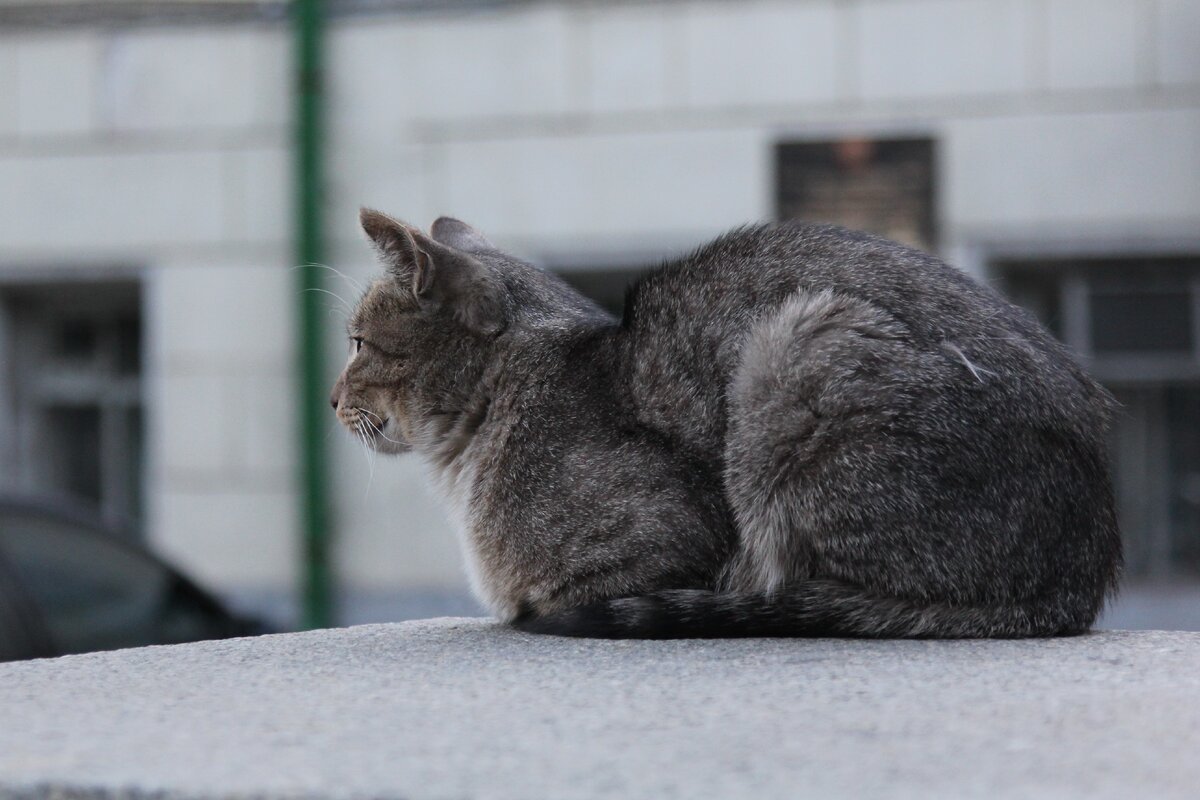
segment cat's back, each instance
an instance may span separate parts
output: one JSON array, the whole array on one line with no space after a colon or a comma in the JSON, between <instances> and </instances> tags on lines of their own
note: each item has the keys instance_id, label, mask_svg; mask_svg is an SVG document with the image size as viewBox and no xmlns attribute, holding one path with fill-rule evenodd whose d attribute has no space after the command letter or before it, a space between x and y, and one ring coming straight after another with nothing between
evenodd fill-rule
<instances>
[{"instance_id":1,"label":"cat's back","mask_svg":"<svg viewBox=\"0 0 1200 800\"><path fill-rule=\"evenodd\" d=\"M743 344L753 328L799 294L829 292L863 302L893 323L911 348L982 366L997 380L996 402L1022 400L1031 413L1055 414L1077 411L1085 419L1103 414L1107 396L1077 365L1070 354L1025 312L959 270L930 255L880 237L827 225L786 222L741 228L719 238L684 259L664 265L640 279L628 292L622 324L627 378L645 421L699 446L724 439L726 386L738 364ZM707 454L715 460L721 457L715 449Z\"/></svg>"},{"instance_id":2,"label":"cat's back","mask_svg":"<svg viewBox=\"0 0 1200 800\"><path fill-rule=\"evenodd\" d=\"M656 337L681 325L701 326L713 333L730 332L745 321L777 308L798 290L831 291L864 300L889 312L906 326L915 340L938 340L976 328L982 310L990 319L1026 324L1024 316L994 293L936 257L883 238L830 225L789 221L739 228L711 242L683 259L662 265L639 280L628 293L623 325L635 336Z\"/></svg>"}]
</instances>

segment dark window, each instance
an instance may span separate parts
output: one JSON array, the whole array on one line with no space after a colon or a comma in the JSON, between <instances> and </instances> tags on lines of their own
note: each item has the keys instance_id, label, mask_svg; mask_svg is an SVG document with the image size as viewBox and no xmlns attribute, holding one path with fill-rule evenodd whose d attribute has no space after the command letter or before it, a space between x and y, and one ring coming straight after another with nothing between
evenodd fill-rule
<instances>
[{"instance_id":1,"label":"dark window","mask_svg":"<svg viewBox=\"0 0 1200 800\"><path fill-rule=\"evenodd\" d=\"M1113 292L1095 288L1091 294L1089 327L1092 351L1098 354L1109 352L1181 353L1187 355L1194 349L1193 338L1192 302L1185 286L1182 291L1141 291Z\"/></svg>"},{"instance_id":2,"label":"dark window","mask_svg":"<svg viewBox=\"0 0 1200 800\"><path fill-rule=\"evenodd\" d=\"M129 314L117 318L114 323L114 366L117 373L126 376L139 374L141 370L142 350L142 341L141 326L139 317Z\"/></svg>"},{"instance_id":3,"label":"dark window","mask_svg":"<svg viewBox=\"0 0 1200 800\"><path fill-rule=\"evenodd\" d=\"M43 411L45 426L42 442L44 475L56 487L77 498L85 499L98 508L102 504L101 449L101 412L95 405L75 406L47 406Z\"/></svg>"},{"instance_id":4,"label":"dark window","mask_svg":"<svg viewBox=\"0 0 1200 800\"><path fill-rule=\"evenodd\" d=\"M89 362L94 358L97 344L97 327L92 321L84 319L64 319L56 326L54 342L54 355L65 360L80 362Z\"/></svg>"},{"instance_id":5,"label":"dark window","mask_svg":"<svg viewBox=\"0 0 1200 800\"><path fill-rule=\"evenodd\" d=\"M937 231L935 208L935 147L932 139L880 139L848 137L830 141L781 143L777 149L777 214L780 219L797 219L833 223L874 233L927 250L936 249Z\"/></svg>"},{"instance_id":6,"label":"dark window","mask_svg":"<svg viewBox=\"0 0 1200 800\"><path fill-rule=\"evenodd\" d=\"M141 516L142 451L141 384L142 336L138 285L126 282L20 286L0 289L0 320L7 335L0 338L6 370L0 373L0 410L9 410L0 424L0 436L15 456L0 474L15 489L41 495L56 495L90 504L120 530L136 530Z\"/></svg>"}]
</instances>

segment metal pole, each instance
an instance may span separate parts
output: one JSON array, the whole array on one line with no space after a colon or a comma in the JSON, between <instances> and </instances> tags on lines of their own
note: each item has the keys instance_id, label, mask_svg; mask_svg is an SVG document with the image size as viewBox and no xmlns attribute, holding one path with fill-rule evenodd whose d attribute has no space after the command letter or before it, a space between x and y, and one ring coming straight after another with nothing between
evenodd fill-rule
<instances>
[{"instance_id":1,"label":"metal pole","mask_svg":"<svg viewBox=\"0 0 1200 800\"><path fill-rule=\"evenodd\" d=\"M300 410L299 452L300 466L300 517L303 546L303 624L310 629L333 625L332 578L330 562L330 519L324 438L321 432L327 413L322 327L323 319L318 301L323 271L311 266L324 262L324 252L322 203L323 199L323 15L322 0L292 0L295 36L295 245L298 268L298 363Z\"/></svg>"}]
</instances>

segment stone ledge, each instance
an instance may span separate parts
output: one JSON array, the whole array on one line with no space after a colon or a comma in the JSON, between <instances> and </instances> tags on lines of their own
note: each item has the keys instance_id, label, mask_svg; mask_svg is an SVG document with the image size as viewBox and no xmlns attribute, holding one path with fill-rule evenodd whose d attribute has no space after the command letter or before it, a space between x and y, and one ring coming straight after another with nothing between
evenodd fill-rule
<instances>
[{"instance_id":1,"label":"stone ledge","mask_svg":"<svg viewBox=\"0 0 1200 800\"><path fill-rule=\"evenodd\" d=\"M24 798L241 797L422 798L913 797L1191 798L1200 782L1200 633L1104 632L1071 639L1032 641L902 641L782 640L613 642L535 637L477 619L442 619L0 664L0 795Z\"/></svg>"}]
</instances>

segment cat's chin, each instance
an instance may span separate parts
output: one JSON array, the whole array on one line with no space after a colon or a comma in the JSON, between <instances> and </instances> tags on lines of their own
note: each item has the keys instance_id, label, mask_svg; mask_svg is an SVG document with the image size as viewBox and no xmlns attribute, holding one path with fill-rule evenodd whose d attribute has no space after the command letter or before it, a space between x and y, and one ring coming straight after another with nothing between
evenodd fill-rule
<instances>
[{"instance_id":1,"label":"cat's chin","mask_svg":"<svg viewBox=\"0 0 1200 800\"><path fill-rule=\"evenodd\" d=\"M377 452L387 455L399 455L412 452L413 448L410 444L394 441L378 440L372 445Z\"/></svg>"},{"instance_id":2,"label":"cat's chin","mask_svg":"<svg viewBox=\"0 0 1200 800\"><path fill-rule=\"evenodd\" d=\"M369 416L375 416L376 424L369 425L362 431L364 435L363 441L374 451L387 455L397 455L413 451L412 445L401 435L392 419L380 417L367 412Z\"/></svg>"}]
</instances>

